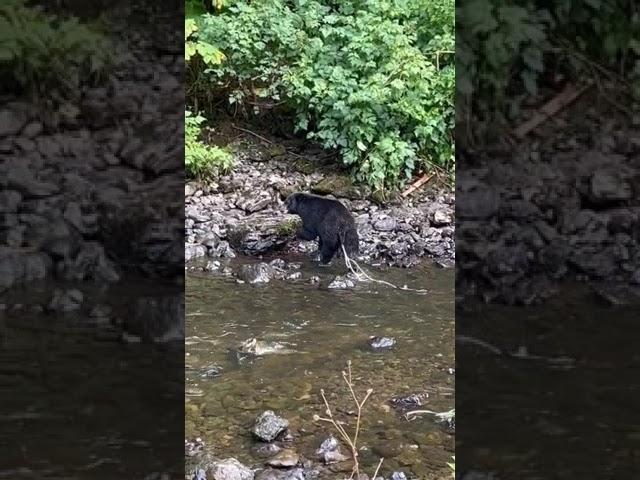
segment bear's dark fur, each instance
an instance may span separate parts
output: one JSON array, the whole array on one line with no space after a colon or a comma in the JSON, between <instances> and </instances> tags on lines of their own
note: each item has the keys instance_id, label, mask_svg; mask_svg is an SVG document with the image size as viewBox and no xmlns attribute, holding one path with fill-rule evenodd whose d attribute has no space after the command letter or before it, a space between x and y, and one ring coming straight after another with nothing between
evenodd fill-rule
<instances>
[{"instance_id":1,"label":"bear's dark fur","mask_svg":"<svg viewBox=\"0 0 640 480\"><path fill-rule=\"evenodd\" d=\"M359 251L359 239L354 218L345 206L340 201L306 193L294 193L285 200L285 205L289 213L296 214L301 217L303 224L296 234L299 238L310 241L319 238L320 263L326 264L330 262L337 251L341 250L343 244L347 253L351 257L357 255Z\"/></svg>"}]
</instances>

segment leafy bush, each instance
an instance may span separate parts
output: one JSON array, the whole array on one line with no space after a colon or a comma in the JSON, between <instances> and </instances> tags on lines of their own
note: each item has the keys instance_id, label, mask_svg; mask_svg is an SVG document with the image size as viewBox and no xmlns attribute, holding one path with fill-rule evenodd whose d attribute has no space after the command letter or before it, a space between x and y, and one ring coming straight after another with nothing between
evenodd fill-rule
<instances>
[{"instance_id":1,"label":"leafy bush","mask_svg":"<svg viewBox=\"0 0 640 480\"><path fill-rule=\"evenodd\" d=\"M537 94L542 75L550 68L562 68L561 73L576 78L593 73L593 61L626 77L636 85L636 90L640 95L640 14L634 13L627 2L598 0L579 2L564 0L553 2L546 0L515 0L507 4L497 0L469 0L461 3L456 12L459 24L457 40L458 102L457 121L461 122L473 115L480 117L485 122L474 122L475 127L481 126L485 130L473 133L483 137L491 124L500 124L517 114L525 96Z\"/></svg>"},{"instance_id":2,"label":"leafy bush","mask_svg":"<svg viewBox=\"0 0 640 480\"><path fill-rule=\"evenodd\" d=\"M68 93L77 90L82 83L97 80L104 72L110 60L108 40L95 29L80 23L75 18L61 19L45 13L36 7L27 6L26 0L5 0L0 5L0 81L5 89L13 91L19 90L37 94L50 93L51 89Z\"/></svg>"},{"instance_id":3,"label":"leafy bush","mask_svg":"<svg viewBox=\"0 0 640 480\"><path fill-rule=\"evenodd\" d=\"M185 111L185 166L187 176L202 180L210 179L220 173L223 173L231 169L233 162L232 155L228 152L220 147L207 145L200 141L201 125L205 120L203 116L195 115L189 111Z\"/></svg>"},{"instance_id":4,"label":"leafy bush","mask_svg":"<svg viewBox=\"0 0 640 480\"><path fill-rule=\"evenodd\" d=\"M267 2L237 2L221 15L206 16L200 28L200 38L220 47L228 60L211 70L220 92L228 95L230 102L258 104L261 98L284 104L295 113L297 127L327 147L341 150L344 163L352 168L356 178L378 189L397 186L421 168L434 164L449 168L453 167L454 67L453 63L454 7L453 0L438 0L428 3L418 0L278 1Z\"/></svg>"}]
</instances>

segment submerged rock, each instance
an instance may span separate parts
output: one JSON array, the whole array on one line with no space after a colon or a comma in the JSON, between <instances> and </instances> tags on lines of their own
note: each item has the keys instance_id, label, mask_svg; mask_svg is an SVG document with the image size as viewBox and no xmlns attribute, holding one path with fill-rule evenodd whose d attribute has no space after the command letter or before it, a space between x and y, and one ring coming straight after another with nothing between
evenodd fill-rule
<instances>
[{"instance_id":1,"label":"submerged rock","mask_svg":"<svg viewBox=\"0 0 640 480\"><path fill-rule=\"evenodd\" d=\"M298 454L295 450L289 449L282 450L273 457L266 462L269 466L276 467L291 467L296 466L299 462L300 458Z\"/></svg>"},{"instance_id":2,"label":"submerged rock","mask_svg":"<svg viewBox=\"0 0 640 480\"><path fill-rule=\"evenodd\" d=\"M382 337L374 336L369 339L369 345L372 349L376 350L389 349L395 345L396 341L393 337Z\"/></svg>"},{"instance_id":3,"label":"submerged rock","mask_svg":"<svg viewBox=\"0 0 640 480\"><path fill-rule=\"evenodd\" d=\"M83 295L81 291L74 289L65 290L55 289L53 296L47 307L50 312L67 312L76 311L81 308L83 301Z\"/></svg>"},{"instance_id":4,"label":"submerged rock","mask_svg":"<svg viewBox=\"0 0 640 480\"><path fill-rule=\"evenodd\" d=\"M272 410L267 410L258 416L255 421L252 431L253 435L257 437L260 441L270 442L274 440L283 432L288 428L289 424L288 420L278 416Z\"/></svg>"},{"instance_id":5,"label":"submerged rock","mask_svg":"<svg viewBox=\"0 0 640 480\"><path fill-rule=\"evenodd\" d=\"M346 290L355 288L356 284L352 279L347 276L337 275L326 288L331 289L342 289Z\"/></svg>"},{"instance_id":6,"label":"submerged rock","mask_svg":"<svg viewBox=\"0 0 640 480\"><path fill-rule=\"evenodd\" d=\"M315 452L322 461L326 464L337 463L345 461L351 458L341 453L340 449L340 445L337 439L333 436L330 436L322 442L319 448Z\"/></svg>"},{"instance_id":7,"label":"submerged rock","mask_svg":"<svg viewBox=\"0 0 640 480\"><path fill-rule=\"evenodd\" d=\"M250 284L255 284L268 283L271 279L273 275L273 268L269 265L263 262L255 264L246 264L242 266L238 274L238 278Z\"/></svg>"}]
</instances>

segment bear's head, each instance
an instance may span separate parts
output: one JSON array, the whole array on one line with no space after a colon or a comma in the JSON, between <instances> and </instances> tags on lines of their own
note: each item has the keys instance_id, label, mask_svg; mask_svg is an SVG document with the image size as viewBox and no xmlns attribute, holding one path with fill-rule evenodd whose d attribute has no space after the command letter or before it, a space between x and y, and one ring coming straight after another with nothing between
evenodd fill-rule
<instances>
[{"instance_id":1,"label":"bear's head","mask_svg":"<svg viewBox=\"0 0 640 480\"><path fill-rule=\"evenodd\" d=\"M298 193L294 193L287 197L284 203L288 213L293 214L298 213L298 208L303 194Z\"/></svg>"}]
</instances>

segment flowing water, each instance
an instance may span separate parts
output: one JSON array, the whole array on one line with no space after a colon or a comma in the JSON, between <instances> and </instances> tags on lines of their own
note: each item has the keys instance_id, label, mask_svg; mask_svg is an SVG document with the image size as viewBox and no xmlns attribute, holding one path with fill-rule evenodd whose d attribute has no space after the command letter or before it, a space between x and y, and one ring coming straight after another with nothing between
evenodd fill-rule
<instances>
[{"instance_id":1,"label":"flowing water","mask_svg":"<svg viewBox=\"0 0 640 480\"><path fill-rule=\"evenodd\" d=\"M640 466L640 367L638 313L637 306L613 308L600 302L587 285L566 284L558 295L545 304L528 307L470 304L456 311L457 334L483 341L485 346L463 342L456 344L458 410L457 423L463 426L456 436L459 473L471 470L492 472L496 478L560 479L569 478L639 478ZM516 357L493 354L487 343L507 352L520 354Z\"/></svg>"},{"instance_id":2,"label":"flowing water","mask_svg":"<svg viewBox=\"0 0 640 480\"><path fill-rule=\"evenodd\" d=\"M326 277L340 272L344 265L322 268L305 261L302 267L303 281L274 282L260 286L236 283L233 279L191 274L186 282L186 438L200 437L218 457L233 457L252 466L263 464L265 460L256 454L257 441L251 437L250 428L256 416L269 408L290 421L291 446L305 458L316 461L315 449L333 431L330 424L314 421L314 414L325 415L320 390L324 389L335 415L354 426L354 406L341 374L351 360L356 394L361 397L369 387L374 391L365 406L359 443L363 446L361 461L368 473L372 473L380 457L385 457L381 473L399 470L422 479L451 478L447 464L453 454L454 440L451 433L430 414L409 421L389 403L392 397L420 394L423 404L412 408L445 411L454 407L454 272L429 265L411 270L389 269L384 271L369 269L374 276L396 284L428 289L427 296L370 283L360 284L352 291L328 290L303 279L315 275ZM241 361L229 351L249 338L282 343L294 353L276 354ZM374 336L393 336L397 342L391 350L376 353L368 347L368 338ZM222 367L222 374L213 378L202 377L203 372L214 367Z\"/></svg>"}]
</instances>

